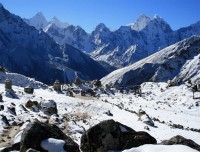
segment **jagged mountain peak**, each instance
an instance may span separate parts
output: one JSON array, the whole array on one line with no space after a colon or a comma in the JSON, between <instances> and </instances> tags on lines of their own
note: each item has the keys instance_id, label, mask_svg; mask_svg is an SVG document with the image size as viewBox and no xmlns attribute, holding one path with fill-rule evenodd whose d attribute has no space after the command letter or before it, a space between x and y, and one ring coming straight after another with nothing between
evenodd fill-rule
<instances>
[{"instance_id":1,"label":"jagged mountain peak","mask_svg":"<svg viewBox=\"0 0 200 152\"><path fill-rule=\"evenodd\" d=\"M50 22L50 24L54 24L58 27L63 29L68 27L69 25L69 24L61 21L56 17L54 16Z\"/></svg>"},{"instance_id":2,"label":"jagged mountain peak","mask_svg":"<svg viewBox=\"0 0 200 152\"><path fill-rule=\"evenodd\" d=\"M141 31L145 29L146 27L150 26L151 29L153 27L154 28L156 27L161 29L165 32L170 32L172 31L171 28L167 22L159 16L155 14L153 18L154 19L152 19L144 14L140 15L138 19L137 19L135 23L131 24L128 25L131 26L132 30ZM156 26L157 25L159 26Z\"/></svg>"},{"instance_id":3,"label":"jagged mountain peak","mask_svg":"<svg viewBox=\"0 0 200 152\"><path fill-rule=\"evenodd\" d=\"M35 17L39 17L44 18L46 19L43 14L42 12L39 12L35 14Z\"/></svg>"},{"instance_id":4,"label":"jagged mountain peak","mask_svg":"<svg viewBox=\"0 0 200 152\"><path fill-rule=\"evenodd\" d=\"M163 18L159 16L156 14L155 14L153 18L153 19L162 20L163 20Z\"/></svg>"},{"instance_id":5,"label":"jagged mountain peak","mask_svg":"<svg viewBox=\"0 0 200 152\"><path fill-rule=\"evenodd\" d=\"M149 17L144 14L143 14L141 15L140 15L138 19L137 19L135 23L129 24L129 27L130 25L132 29L138 31L140 31L146 27L151 20Z\"/></svg>"},{"instance_id":6,"label":"jagged mountain peak","mask_svg":"<svg viewBox=\"0 0 200 152\"><path fill-rule=\"evenodd\" d=\"M141 14L138 18L137 20L139 21L142 20L151 20L150 17L149 17L145 14Z\"/></svg>"},{"instance_id":7,"label":"jagged mountain peak","mask_svg":"<svg viewBox=\"0 0 200 152\"><path fill-rule=\"evenodd\" d=\"M10 12L4 8L4 7L1 3L0 12L0 22L6 20L10 17Z\"/></svg>"},{"instance_id":8,"label":"jagged mountain peak","mask_svg":"<svg viewBox=\"0 0 200 152\"><path fill-rule=\"evenodd\" d=\"M25 22L30 25L35 27L37 29L42 29L46 26L47 26L48 23L45 17L42 12L39 12L35 14L32 18L28 19L24 19Z\"/></svg>"},{"instance_id":9,"label":"jagged mountain peak","mask_svg":"<svg viewBox=\"0 0 200 152\"><path fill-rule=\"evenodd\" d=\"M106 31L110 31L108 27L105 27L107 26L103 23L101 23L97 25L94 31L100 31L98 32Z\"/></svg>"}]
</instances>

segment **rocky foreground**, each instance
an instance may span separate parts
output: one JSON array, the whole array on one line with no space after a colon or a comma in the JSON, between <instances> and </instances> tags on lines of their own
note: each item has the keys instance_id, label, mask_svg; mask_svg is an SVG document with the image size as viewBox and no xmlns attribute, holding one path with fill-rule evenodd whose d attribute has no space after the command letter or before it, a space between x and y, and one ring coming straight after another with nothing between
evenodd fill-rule
<instances>
[{"instance_id":1,"label":"rocky foreground","mask_svg":"<svg viewBox=\"0 0 200 152\"><path fill-rule=\"evenodd\" d=\"M1 75L0 86L0 150L4 152L9 151L17 151L24 152L28 151L71 152L105 152L109 151L126 152L168 151L179 152L185 151L190 152L200 151L200 133L199 123L200 93L192 91L188 83L177 86L170 86L166 83L158 83L148 82L141 85L140 90L118 90L114 88L96 86L95 83L90 83L67 85L63 86L57 90L51 86L47 86L32 79L27 78L21 75L4 72L0 74ZM13 82L11 87L8 80L8 86L4 84L8 77Z\"/></svg>"}]
</instances>

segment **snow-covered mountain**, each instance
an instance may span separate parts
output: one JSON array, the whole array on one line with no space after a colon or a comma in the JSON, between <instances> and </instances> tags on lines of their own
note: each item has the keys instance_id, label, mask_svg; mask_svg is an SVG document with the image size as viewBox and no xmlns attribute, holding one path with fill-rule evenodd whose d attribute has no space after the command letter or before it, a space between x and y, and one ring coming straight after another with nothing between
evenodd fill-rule
<instances>
[{"instance_id":1,"label":"snow-covered mountain","mask_svg":"<svg viewBox=\"0 0 200 152\"><path fill-rule=\"evenodd\" d=\"M1 5L0 10L0 59L1 57L0 64L8 69L8 70L29 76L46 83L53 83L57 79L64 82L64 78L68 82L73 80L77 77L75 76L79 76L83 79L89 80L92 79L98 79L104 76L107 72L101 65L92 59L82 52L70 46L66 45L63 47L59 46L55 41L44 32L26 24L19 16L12 14L8 11ZM39 16L41 17L41 13Z\"/></svg>"},{"instance_id":2,"label":"snow-covered mountain","mask_svg":"<svg viewBox=\"0 0 200 152\"><path fill-rule=\"evenodd\" d=\"M99 60L103 60L117 67L129 65L154 53L166 47L193 35L200 35L200 23L198 22L194 24L184 28L174 31L170 28L169 24L160 17L156 16L152 19L143 15L132 25L122 26L118 30L114 31L108 31L103 34L99 32L95 31L91 32L97 34L92 34L92 39L94 43L95 49L91 54L95 59Z\"/></svg>"},{"instance_id":3,"label":"snow-covered mountain","mask_svg":"<svg viewBox=\"0 0 200 152\"><path fill-rule=\"evenodd\" d=\"M92 50L92 44L90 36L79 26L76 26L70 25L66 28L60 28L54 24L51 24L45 28L44 29L45 32L54 39L57 43L61 45L68 44L74 46L76 48L81 50L85 52L88 50Z\"/></svg>"},{"instance_id":4,"label":"snow-covered mountain","mask_svg":"<svg viewBox=\"0 0 200 152\"><path fill-rule=\"evenodd\" d=\"M29 19L23 19L25 22L31 26L33 26L37 29L39 30L40 29L48 29L50 26L55 25L60 28L62 29L68 27L69 25L69 24L65 22L61 22L57 17L53 17L51 21L48 22L46 18L45 17L42 12L38 12L36 15Z\"/></svg>"},{"instance_id":5,"label":"snow-covered mountain","mask_svg":"<svg viewBox=\"0 0 200 152\"><path fill-rule=\"evenodd\" d=\"M132 29L137 31L141 31L143 29L148 25L151 20L151 19L144 14L143 14L140 16L139 17L136 21L135 23L128 24L129 27L130 25Z\"/></svg>"},{"instance_id":6,"label":"snow-covered mountain","mask_svg":"<svg viewBox=\"0 0 200 152\"><path fill-rule=\"evenodd\" d=\"M200 21L187 27L179 29L175 31L172 30L169 24L160 17L155 15L152 19L143 14L137 19L135 23L130 24L126 26L121 26L118 30L112 31L101 22L91 33L87 33L79 26L75 26L71 25L65 28L60 28L56 25L50 25L45 28L43 28L45 32L51 36L58 44L62 45L66 43L73 46L78 49L88 53L95 59L97 60L106 62L113 66L119 67L123 67L129 65L138 61L166 47L193 35L200 35Z\"/></svg>"},{"instance_id":7,"label":"snow-covered mountain","mask_svg":"<svg viewBox=\"0 0 200 152\"><path fill-rule=\"evenodd\" d=\"M135 63L131 65L121 69L119 69L111 73L102 79L103 84L112 84L122 86L136 85L144 82L151 81L161 82L164 81L172 80L177 83L179 83L190 80L195 83L200 81L200 66L199 62L200 56L200 36L193 36L189 38L168 47L154 54Z\"/></svg>"},{"instance_id":8,"label":"snow-covered mountain","mask_svg":"<svg viewBox=\"0 0 200 152\"><path fill-rule=\"evenodd\" d=\"M43 12L38 12L36 15L29 19L24 19L25 22L30 25L35 27L35 28L39 30L40 29L42 29L48 25L48 22L42 13Z\"/></svg>"}]
</instances>

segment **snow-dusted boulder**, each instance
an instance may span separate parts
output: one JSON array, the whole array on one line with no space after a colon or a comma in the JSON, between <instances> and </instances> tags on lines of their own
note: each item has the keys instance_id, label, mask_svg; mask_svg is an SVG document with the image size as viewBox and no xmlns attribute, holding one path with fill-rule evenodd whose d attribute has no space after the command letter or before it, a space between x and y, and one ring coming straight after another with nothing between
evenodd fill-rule
<instances>
[{"instance_id":1,"label":"snow-dusted boulder","mask_svg":"<svg viewBox=\"0 0 200 152\"><path fill-rule=\"evenodd\" d=\"M187 139L179 135L175 136L169 139L170 140L165 140L161 142L161 144L166 145L185 145L192 148L197 150L200 151L200 145L197 144L197 143L190 139Z\"/></svg>"},{"instance_id":2,"label":"snow-dusted boulder","mask_svg":"<svg viewBox=\"0 0 200 152\"><path fill-rule=\"evenodd\" d=\"M50 115L57 114L57 105L55 101L53 100L47 100L49 101L46 100L41 102L41 108L43 109L41 109L45 114Z\"/></svg>"},{"instance_id":3,"label":"snow-dusted boulder","mask_svg":"<svg viewBox=\"0 0 200 152\"><path fill-rule=\"evenodd\" d=\"M65 151L70 152L80 152L78 144L75 143L71 138L66 135L55 125L48 125L48 124L37 121L35 121L33 122L28 124L24 131L23 132L21 137L20 148L20 152L25 152L30 148L32 148L39 151L43 151L45 150L41 147L45 147L45 145L41 146L42 141L43 141L46 139L51 138L55 139L62 140L64 141L63 148Z\"/></svg>"},{"instance_id":4,"label":"snow-dusted boulder","mask_svg":"<svg viewBox=\"0 0 200 152\"><path fill-rule=\"evenodd\" d=\"M156 139L149 135L148 133L144 132L136 132L132 129L120 123L113 120L105 120L107 121L103 121L96 125L92 127L83 134L81 138L81 143L80 147L82 151L83 152L93 151L98 152L96 151L106 152L110 150L115 150L117 151L139 146L145 144L154 144L156 143Z\"/></svg>"}]
</instances>

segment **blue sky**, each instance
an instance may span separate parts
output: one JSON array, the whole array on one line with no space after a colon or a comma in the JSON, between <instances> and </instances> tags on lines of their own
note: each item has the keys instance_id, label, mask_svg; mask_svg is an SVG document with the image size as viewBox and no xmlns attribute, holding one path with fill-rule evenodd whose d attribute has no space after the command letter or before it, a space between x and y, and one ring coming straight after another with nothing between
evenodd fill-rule
<instances>
[{"instance_id":1,"label":"blue sky","mask_svg":"<svg viewBox=\"0 0 200 152\"><path fill-rule=\"evenodd\" d=\"M48 20L55 16L61 20L70 23L68 24L79 25L83 28L88 32L90 32L94 29L97 24L101 23L105 23L107 27L113 30L119 28L121 25L125 25L129 23L133 23L137 19L139 15L144 14L150 17L152 17L156 14L161 17L171 25L172 29L177 29L181 27L187 26L200 20L200 0L0 0L0 1L4 6L7 9L11 12L25 18L29 18L33 16L38 12L42 12Z\"/></svg>"}]
</instances>

